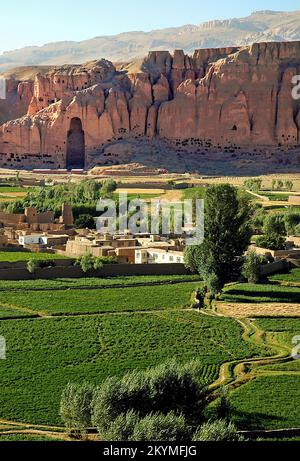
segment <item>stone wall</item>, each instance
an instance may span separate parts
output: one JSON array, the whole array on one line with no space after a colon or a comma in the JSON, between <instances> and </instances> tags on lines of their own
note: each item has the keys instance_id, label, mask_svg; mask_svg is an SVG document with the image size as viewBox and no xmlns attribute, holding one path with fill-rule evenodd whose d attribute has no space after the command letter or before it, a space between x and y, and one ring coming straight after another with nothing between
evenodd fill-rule
<instances>
[{"instance_id":1,"label":"stone wall","mask_svg":"<svg viewBox=\"0 0 300 461\"><path fill-rule=\"evenodd\" d=\"M61 262L56 267L51 268L37 269L36 273L32 276L26 269L26 263L15 263L10 265L9 263L0 263L0 280L20 280L43 279L69 278L98 277L138 276L147 275L184 275L188 273L184 265L182 264L164 264L142 265L130 265L126 264L106 265L100 270L96 271L92 274L86 274L77 266L69 266L74 262L66 260ZM57 265L58 261L54 261Z\"/></svg>"}]
</instances>

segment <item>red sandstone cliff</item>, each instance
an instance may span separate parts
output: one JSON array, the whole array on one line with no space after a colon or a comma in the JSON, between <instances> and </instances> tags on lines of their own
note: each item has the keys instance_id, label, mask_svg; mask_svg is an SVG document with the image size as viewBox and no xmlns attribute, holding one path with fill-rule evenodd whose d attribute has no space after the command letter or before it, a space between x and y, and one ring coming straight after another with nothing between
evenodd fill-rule
<instances>
[{"instance_id":1,"label":"red sandstone cliff","mask_svg":"<svg viewBox=\"0 0 300 461\"><path fill-rule=\"evenodd\" d=\"M300 101L294 101L291 95L293 76L300 74L300 42L283 43L262 43L240 48L197 50L192 57L184 55L183 51L176 51L173 56L168 52L151 52L135 72L117 71L113 64L104 60L89 63L84 66L68 66L35 76L32 96L29 83L23 85L18 91L31 97L26 116L5 123L0 129L0 164L39 167L47 165L64 167L67 162L79 166L81 155L85 157L85 163L92 165L110 157L109 163L122 161L122 142L130 139L155 141L166 141L175 149L184 149L200 153L209 150L221 151L227 148L238 151L263 146L273 149L283 146L298 147L300 140Z\"/></svg>"}]
</instances>

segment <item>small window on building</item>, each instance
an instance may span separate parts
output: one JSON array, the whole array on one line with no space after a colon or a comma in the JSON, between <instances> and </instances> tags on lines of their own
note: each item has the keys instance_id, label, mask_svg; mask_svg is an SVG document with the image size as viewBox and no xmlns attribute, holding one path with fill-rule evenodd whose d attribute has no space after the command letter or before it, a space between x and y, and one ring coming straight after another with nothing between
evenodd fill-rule
<instances>
[{"instance_id":1,"label":"small window on building","mask_svg":"<svg viewBox=\"0 0 300 461\"><path fill-rule=\"evenodd\" d=\"M174 257L172 256L170 256L170 262L174 262Z\"/></svg>"}]
</instances>

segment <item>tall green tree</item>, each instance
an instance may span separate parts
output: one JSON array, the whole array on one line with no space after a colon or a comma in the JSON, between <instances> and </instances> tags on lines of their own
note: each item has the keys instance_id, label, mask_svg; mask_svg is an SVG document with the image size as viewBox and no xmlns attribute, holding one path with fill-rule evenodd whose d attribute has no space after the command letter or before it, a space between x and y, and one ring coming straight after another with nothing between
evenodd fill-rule
<instances>
[{"instance_id":1,"label":"tall green tree","mask_svg":"<svg viewBox=\"0 0 300 461\"><path fill-rule=\"evenodd\" d=\"M188 249L186 253L186 263L188 267L196 268L202 277L205 279L212 273L216 275L223 284L232 279L236 273L240 266L240 258L248 247L252 233L250 221L252 214L252 209L249 201L244 196L239 196L237 189L230 185L213 185L208 188L205 195L205 236L204 241L201 245Z\"/></svg>"}]
</instances>

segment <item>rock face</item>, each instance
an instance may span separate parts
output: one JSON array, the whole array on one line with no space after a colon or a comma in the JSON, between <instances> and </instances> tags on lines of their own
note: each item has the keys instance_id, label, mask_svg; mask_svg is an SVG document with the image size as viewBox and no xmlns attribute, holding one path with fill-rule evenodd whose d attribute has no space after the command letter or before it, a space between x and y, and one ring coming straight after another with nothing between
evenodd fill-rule
<instances>
[{"instance_id":1,"label":"rock face","mask_svg":"<svg viewBox=\"0 0 300 461\"><path fill-rule=\"evenodd\" d=\"M27 168L58 167L72 166L74 159L77 167L99 164L118 164L128 160L127 146L122 154L122 146L130 140L141 143L147 141L148 150L154 144L156 150L159 142L165 143L176 152L193 152L202 155L206 152L239 152L262 149L272 152L281 149L298 149L300 145L300 101L292 98L292 77L300 74L300 42L284 43L259 43L248 47L196 50L193 56L188 56L178 49L172 56L169 52L150 52L134 73L117 70L113 64L106 60L94 61L83 66L67 66L36 76L33 84L29 82L20 84L17 91L22 103L27 102L27 115L4 123L0 129L0 162L3 166Z\"/></svg>"}]
</instances>

